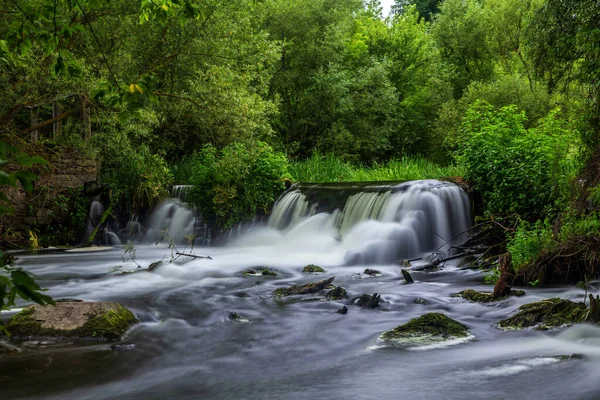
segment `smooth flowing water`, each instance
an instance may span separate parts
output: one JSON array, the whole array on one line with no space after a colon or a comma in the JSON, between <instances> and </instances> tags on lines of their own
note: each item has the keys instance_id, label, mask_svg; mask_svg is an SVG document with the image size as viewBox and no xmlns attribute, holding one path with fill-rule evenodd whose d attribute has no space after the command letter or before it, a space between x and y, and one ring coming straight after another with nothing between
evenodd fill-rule
<instances>
[{"instance_id":1,"label":"smooth flowing water","mask_svg":"<svg viewBox=\"0 0 600 400\"><path fill-rule=\"evenodd\" d=\"M404 284L399 266L391 261L369 261L364 257L359 265L347 254L370 253L350 237L357 235L368 241L373 223L384 227L396 224L409 230L407 234L393 236L396 246L437 246L437 239L429 237L426 245L421 244L420 224L408 221L408 208L419 211L425 201L409 202L410 190L378 192L389 199L385 201L365 201L373 206L363 219L352 217L354 224L343 225L350 212L321 213L307 194L305 208L298 193L288 192L277 205L282 206L288 196L296 196L301 212L290 206L273 213L269 226L251 230L225 247L195 249L195 254L210 255L212 260L181 257L169 264L171 251L166 245L136 246L136 261L144 267L164 258L165 263L153 271L121 275L114 268L137 269L132 260L124 261L121 247L102 253L69 253L22 256L17 264L34 273L54 298L78 298L90 301L118 301L136 313L142 322L120 343L25 343L20 354L0 355L0 387L2 399L28 398L49 399L323 399L565 399L600 399L597 380L600 363L600 329L586 324L553 331L500 331L494 323L510 315L519 305L555 296L582 302L585 292L576 288L526 288L527 295L488 305L475 304L450 296L463 289L492 290L483 283L480 271L459 268L454 259L435 272L413 272L414 284ZM381 333L427 312L442 312L468 326L475 338L449 346L403 349L388 346L378 338ZM313 296L277 299L270 294L277 288L324 279L335 275L334 283L347 289L351 299L340 301L326 301ZM371 311L352 304L354 299L364 293L381 293L381 306ZM444 228L447 236L459 231L455 213L447 223L429 215L427 219L431 232ZM278 270L279 277L245 277L243 271L260 265ZM300 272L303 266L312 263L321 265L327 272L316 276ZM392 201L402 202L391 221L382 217ZM363 272L366 267L380 269L382 277L367 277ZM250 322L229 321L228 314L233 310ZM582 353L583 359L560 360L554 356ZM280 225L275 219L290 211L290 222ZM441 207L454 201L432 201L438 216ZM344 304L349 308L347 316L335 313ZM423 187L420 191L427 197L435 191ZM390 235L380 239L388 244ZM424 251L412 249L418 256Z\"/></svg>"}]
</instances>

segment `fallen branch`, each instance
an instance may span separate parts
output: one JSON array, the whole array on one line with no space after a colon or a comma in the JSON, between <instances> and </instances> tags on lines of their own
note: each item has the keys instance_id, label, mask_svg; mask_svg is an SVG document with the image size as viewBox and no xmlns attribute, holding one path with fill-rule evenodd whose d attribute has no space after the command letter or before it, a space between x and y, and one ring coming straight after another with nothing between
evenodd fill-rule
<instances>
[{"instance_id":1,"label":"fallen branch","mask_svg":"<svg viewBox=\"0 0 600 400\"><path fill-rule=\"evenodd\" d=\"M198 259L211 259L212 261L212 257L208 256L200 256L186 253L176 252L175 253L175 254L181 256L185 256Z\"/></svg>"}]
</instances>

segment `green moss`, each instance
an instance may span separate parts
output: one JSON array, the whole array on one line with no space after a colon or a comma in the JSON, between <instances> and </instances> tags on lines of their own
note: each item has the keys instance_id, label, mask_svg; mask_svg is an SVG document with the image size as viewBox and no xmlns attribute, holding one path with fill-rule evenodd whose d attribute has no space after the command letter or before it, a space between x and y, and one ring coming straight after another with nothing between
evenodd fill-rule
<instances>
[{"instance_id":1,"label":"green moss","mask_svg":"<svg viewBox=\"0 0 600 400\"><path fill-rule=\"evenodd\" d=\"M278 273L273 270L269 268L263 267L255 267L257 268L250 269L243 272L244 275L249 276L254 276L273 277L277 277Z\"/></svg>"},{"instance_id":2,"label":"green moss","mask_svg":"<svg viewBox=\"0 0 600 400\"><path fill-rule=\"evenodd\" d=\"M312 264L305 266L302 270L302 272L307 273L324 273L325 271L324 269L319 266Z\"/></svg>"},{"instance_id":3,"label":"green moss","mask_svg":"<svg viewBox=\"0 0 600 400\"><path fill-rule=\"evenodd\" d=\"M24 309L15 315L10 318L6 324L6 329L13 337L16 333L17 336L33 336L37 332L42 331L41 323L33 319L31 316L35 310L33 306L29 306Z\"/></svg>"},{"instance_id":4,"label":"green moss","mask_svg":"<svg viewBox=\"0 0 600 400\"><path fill-rule=\"evenodd\" d=\"M45 337L91 339L119 340L132 325L138 322L137 317L125 307L119 305L114 308L90 317L86 323L77 329L67 330L63 330L43 327L42 323L32 318L32 315L35 310L34 306L29 306L14 316L7 322L6 327L10 335L18 338L37 337Z\"/></svg>"},{"instance_id":5,"label":"green moss","mask_svg":"<svg viewBox=\"0 0 600 400\"><path fill-rule=\"evenodd\" d=\"M273 295L279 297L289 296L296 295L302 295L314 293L318 292L325 289L329 288L333 281L335 277L330 278L325 280L309 283L303 285L293 286L286 288L279 288L273 291Z\"/></svg>"},{"instance_id":6,"label":"green moss","mask_svg":"<svg viewBox=\"0 0 600 400\"><path fill-rule=\"evenodd\" d=\"M466 337L468 336L468 327L440 313L429 313L417 318L412 319L408 322L382 334L382 339L386 340L390 340L411 338L417 336L436 336L444 339Z\"/></svg>"},{"instance_id":7,"label":"green moss","mask_svg":"<svg viewBox=\"0 0 600 400\"><path fill-rule=\"evenodd\" d=\"M125 307L119 305L115 308L111 309L104 313L96 315L90 318L82 327L78 329L81 333L81 337L89 337L100 338L110 340L118 340L125 334L130 327L138 321L137 317Z\"/></svg>"},{"instance_id":8,"label":"green moss","mask_svg":"<svg viewBox=\"0 0 600 400\"><path fill-rule=\"evenodd\" d=\"M492 293L488 292L479 292L472 289L467 289L455 294L451 297L460 297L472 302L485 303L495 302L503 300L510 296L521 296L525 295L525 292L521 290L511 290L508 296L504 296L496 298L493 297Z\"/></svg>"},{"instance_id":9,"label":"green moss","mask_svg":"<svg viewBox=\"0 0 600 400\"><path fill-rule=\"evenodd\" d=\"M339 286L331 290L326 294L326 298L330 300L340 300L348 297L347 292L343 287Z\"/></svg>"},{"instance_id":10,"label":"green moss","mask_svg":"<svg viewBox=\"0 0 600 400\"><path fill-rule=\"evenodd\" d=\"M526 304L520 307L515 315L501 321L497 324L502 328L509 329L518 329L537 326L541 329L545 329L559 326L572 324L585 321L588 314L587 307L582 303L576 303L571 301L558 298L549 299L533 303Z\"/></svg>"}]
</instances>

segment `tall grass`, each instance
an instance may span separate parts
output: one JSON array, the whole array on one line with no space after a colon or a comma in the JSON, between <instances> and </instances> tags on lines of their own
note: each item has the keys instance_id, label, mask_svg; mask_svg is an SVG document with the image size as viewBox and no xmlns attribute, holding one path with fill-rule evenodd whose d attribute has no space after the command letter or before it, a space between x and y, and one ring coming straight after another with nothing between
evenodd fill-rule
<instances>
[{"instance_id":1,"label":"tall grass","mask_svg":"<svg viewBox=\"0 0 600 400\"><path fill-rule=\"evenodd\" d=\"M404 157L398 160L392 160L384 164L375 164L369 167L352 165L331 154L327 155L314 154L309 159L291 163L288 170L294 181L312 183L337 182L382 181L398 181L428 179L436 179L451 176L461 176L462 172L458 167L454 166L443 167L421 158Z\"/></svg>"}]
</instances>

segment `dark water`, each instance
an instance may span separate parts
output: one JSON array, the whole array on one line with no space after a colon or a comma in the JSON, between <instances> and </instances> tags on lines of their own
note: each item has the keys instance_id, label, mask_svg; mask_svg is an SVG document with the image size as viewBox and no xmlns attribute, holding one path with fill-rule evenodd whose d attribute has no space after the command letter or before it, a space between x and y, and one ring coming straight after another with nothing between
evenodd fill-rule
<instances>
[{"instance_id":1,"label":"dark water","mask_svg":"<svg viewBox=\"0 0 600 400\"><path fill-rule=\"evenodd\" d=\"M162 266L154 273L143 272L124 276L109 272L113 267L136 268L132 262L122 262L122 248L103 253L41 255L21 257L18 264L37 275L52 296L121 302L139 315L142 321L121 344L133 345L114 348L113 343L28 344L20 355L0 355L0 398L73 399L345 399L600 399L600 328L585 325L547 332L503 332L493 325L510 314L521 304L555 296L582 301L584 292L575 288L538 289L526 287L527 295L491 305L472 304L449 296L465 288L488 290L479 271L461 270L449 263L437 272L413 272L416 284L404 285L398 265L375 266L384 276L368 278L361 274L367 266L341 266L342 255L335 251L326 251L307 239L278 245L206 249L201 252L213 255L213 260L182 260ZM387 348L378 338L381 333L415 317L432 311L443 312L470 327L474 339L452 346L424 349ZM377 292L383 297L379 309L369 310L350 305L350 301L320 301L278 300L269 296L276 287L323 279L335 275L335 283L346 288L351 297ZM136 248L137 260L143 267L170 254L165 247L147 246ZM280 270L279 278L256 278L242 276L244 269L262 264ZM317 276L302 274L300 268L309 263L321 264L328 272ZM228 312L234 311L251 320L247 323L227 321ZM560 361L551 356L581 353L585 358ZM348 315L334 313L343 305L349 306ZM413 303L418 297L426 300L426 305Z\"/></svg>"}]
</instances>

